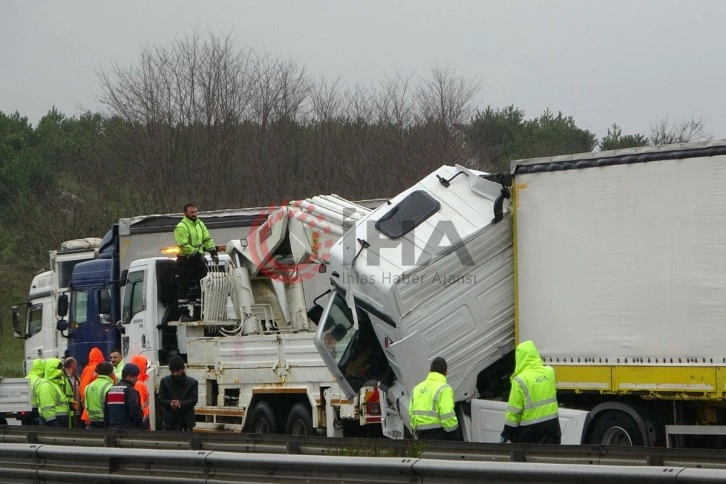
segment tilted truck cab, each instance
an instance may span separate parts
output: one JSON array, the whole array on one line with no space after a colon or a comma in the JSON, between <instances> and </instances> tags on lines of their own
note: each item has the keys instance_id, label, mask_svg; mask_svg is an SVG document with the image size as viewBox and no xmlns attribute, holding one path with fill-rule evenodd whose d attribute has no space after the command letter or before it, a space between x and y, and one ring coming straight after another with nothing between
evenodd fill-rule
<instances>
[{"instance_id":1,"label":"tilted truck cab","mask_svg":"<svg viewBox=\"0 0 726 484\"><path fill-rule=\"evenodd\" d=\"M447 379L454 390L456 402L465 402L484 392L481 374L514 350L514 297L512 263L511 217L505 210L509 190L499 182L481 177L481 173L458 167L443 167L372 213L335 245L331 254L331 282L337 294L328 307L316 336L316 345L343 388L352 395L361 380L381 380L388 389L390 412L386 423L407 419L408 394L413 387L427 376L431 358L444 355L450 368ZM342 332L346 328L345 336L332 349L328 335ZM403 437L402 424L398 422L388 434ZM358 312L357 322L352 315L353 302Z\"/></svg>"}]
</instances>

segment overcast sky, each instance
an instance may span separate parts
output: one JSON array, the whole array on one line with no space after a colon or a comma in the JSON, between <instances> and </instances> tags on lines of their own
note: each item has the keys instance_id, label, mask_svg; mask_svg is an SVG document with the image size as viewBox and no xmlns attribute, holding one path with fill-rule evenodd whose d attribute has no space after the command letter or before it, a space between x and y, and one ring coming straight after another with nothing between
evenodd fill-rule
<instances>
[{"instance_id":1,"label":"overcast sky","mask_svg":"<svg viewBox=\"0 0 726 484\"><path fill-rule=\"evenodd\" d=\"M70 117L86 110L100 111L97 71L117 63L126 67L136 62L143 45L167 45L176 38L188 36L195 29L225 35L230 32L244 45L298 60L311 72L352 85L377 83L386 75L427 76L435 64L453 67L464 78L481 77L482 86L477 98L478 106L501 108L512 104L524 110L528 120L548 109L574 117L577 125L602 137L614 121L627 133L650 134L651 126L667 116L672 123L702 117L705 131L716 139L726 138L726 1L625 0L471 1L377 0L356 1L128 0L0 0L0 111L8 114L17 110L34 124L53 106Z\"/></svg>"}]
</instances>

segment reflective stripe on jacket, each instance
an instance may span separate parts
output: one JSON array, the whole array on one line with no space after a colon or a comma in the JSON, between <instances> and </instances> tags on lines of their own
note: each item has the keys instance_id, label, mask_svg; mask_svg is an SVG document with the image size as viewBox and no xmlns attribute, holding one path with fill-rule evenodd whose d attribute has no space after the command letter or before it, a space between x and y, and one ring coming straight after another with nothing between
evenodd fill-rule
<instances>
[{"instance_id":1,"label":"reflective stripe on jacket","mask_svg":"<svg viewBox=\"0 0 726 484\"><path fill-rule=\"evenodd\" d=\"M174 233L176 243L181 250L181 254L187 257L191 257L197 253L201 253L214 247L214 242L210 235L208 230L204 223L200 220L193 221L185 216L176 226Z\"/></svg>"},{"instance_id":2,"label":"reflective stripe on jacket","mask_svg":"<svg viewBox=\"0 0 726 484\"><path fill-rule=\"evenodd\" d=\"M417 385L414 389L411 396L409 409L411 428L418 431L444 428L448 433L458 429L458 421L454 408L454 391L448 384L445 376L436 372L430 372L425 380Z\"/></svg>"},{"instance_id":3,"label":"reflective stripe on jacket","mask_svg":"<svg viewBox=\"0 0 726 484\"><path fill-rule=\"evenodd\" d=\"M511 380L511 389L505 419L505 426L516 427L531 425L558 418L558 407L556 395L556 386L555 373L552 367L544 365L536 348L531 341L526 341L517 346L516 353L516 368Z\"/></svg>"},{"instance_id":4,"label":"reflective stripe on jacket","mask_svg":"<svg viewBox=\"0 0 726 484\"><path fill-rule=\"evenodd\" d=\"M61 360L56 358L49 358L45 363L45 368L44 377L38 385L37 390L39 416L46 422L55 421L57 417L69 417L71 415L66 397L61 387L62 377L63 372Z\"/></svg>"},{"instance_id":5,"label":"reflective stripe on jacket","mask_svg":"<svg viewBox=\"0 0 726 484\"><path fill-rule=\"evenodd\" d=\"M37 391L39 383L43 380L45 369L45 362L41 359L34 359L29 373L26 377L29 381L30 394L31 400L31 405L34 409L38 407L38 402Z\"/></svg>"},{"instance_id":6,"label":"reflective stripe on jacket","mask_svg":"<svg viewBox=\"0 0 726 484\"><path fill-rule=\"evenodd\" d=\"M104 422L104 407L107 393L113 385L112 377L105 375L98 375L97 379L87 385L84 400L86 403L86 407L88 414L88 418L89 422Z\"/></svg>"},{"instance_id":7,"label":"reflective stripe on jacket","mask_svg":"<svg viewBox=\"0 0 726 484\"><path fill-rule=\"evenodd\" d=\"M139 394L134 388L132 383L127 380L122 379L107 392L104 410L104 418L107 428L116 429L141 428L143 423L143 414L141 406L139 402Z\"/></svg>"}]
</instances>

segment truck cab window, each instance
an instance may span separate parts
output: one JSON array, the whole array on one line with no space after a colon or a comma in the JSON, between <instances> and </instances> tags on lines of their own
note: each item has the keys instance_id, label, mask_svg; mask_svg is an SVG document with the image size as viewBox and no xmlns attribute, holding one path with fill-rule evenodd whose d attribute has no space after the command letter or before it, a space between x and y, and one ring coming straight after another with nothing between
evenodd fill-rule
<instances>
[{"instance_id":1,"label":"truck cab window","mask_svg":"<svg viewBox=\"0 0 726 484\"><path fill-rule=\"evenodd\" d=\"M108 323L112 322L111 317L112 310L111 301L111 295L109 289L101 289L99 292L99 313L103 318L101 322L104 323L104 322Z\"/></svg>"},{"instance_id":2,"label":"truck cab window","mask_svg":"<svg viewBox=\"0 0 726 484\"><path fill-rule=\"evenodd\" d=\"M402 200L380 219L375 224L376 229L391 239L397 239L402 237L419 225L440 209L440 203L425 192L421 190L417 190L412 192Z\"/></svg>"},{"instance_id":3,"label":"truck cab window","mask_svg":"<svg viewBox=\"0 0 726 484\"><path fill-rule=\"evenodd\" d=\"M134 314L137 314L145 309L144 292L144 271L135 272L129 273L125 288L122 312L124 316L124 323L129 323Z\"/></svg>"},{"instance_id":4,"label":"truck cab window","mask_svg":"<svg viewBox=\"0 0 726 484\"><path fill-rule=\"evenodd\" d=\"M83 325L87 322L88 293L83 290L73 290L72 301L70 312L71 329L77 328Z\"/></svg>"},{"instance_id":5,"label":"truck cab window","mask_svg":"<svg viewBox=\"0 0 726 484\"><path fill-rule=\"evenodd\" d=\"M32 306L28 309L27 318L27 336L29 337L34 335L38 333L42 330L42 324L43 308L42 304L37 304Z\"/></svg>"}]
</instances>

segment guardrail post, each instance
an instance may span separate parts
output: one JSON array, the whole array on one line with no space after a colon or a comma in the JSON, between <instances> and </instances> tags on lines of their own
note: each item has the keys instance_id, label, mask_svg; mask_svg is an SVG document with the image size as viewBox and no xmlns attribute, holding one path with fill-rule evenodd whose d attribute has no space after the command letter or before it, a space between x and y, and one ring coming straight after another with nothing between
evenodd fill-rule
<instances>
[{"instance_id":1,"label":"guardrail post","mask_svg":"<svg viewBox=\"0 0 726 484\"><path fill-rule=\"evenodd\" d=\"M200 437L196 436L191 436L189 446L190 450L201 450L203 449L202 440Z\"/></svg>"}]
</instances>

